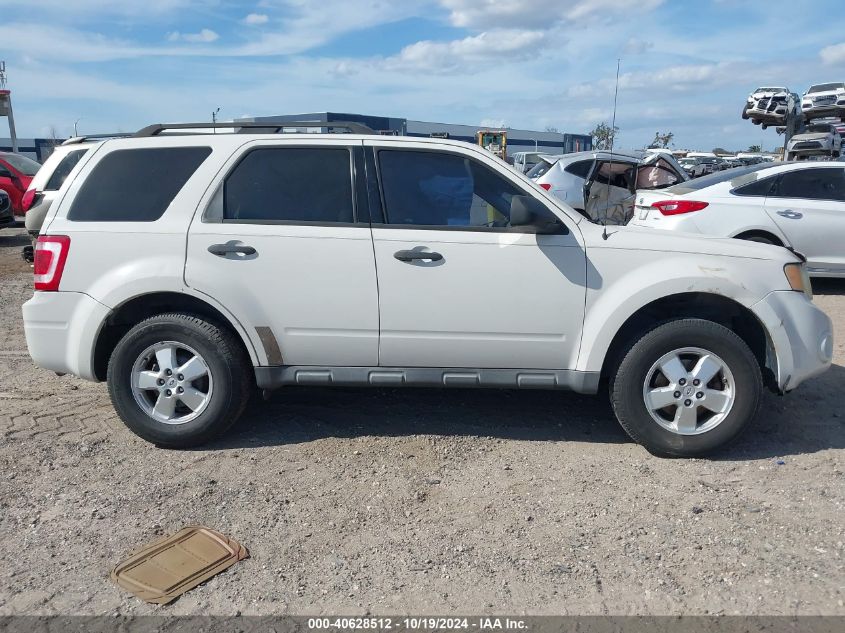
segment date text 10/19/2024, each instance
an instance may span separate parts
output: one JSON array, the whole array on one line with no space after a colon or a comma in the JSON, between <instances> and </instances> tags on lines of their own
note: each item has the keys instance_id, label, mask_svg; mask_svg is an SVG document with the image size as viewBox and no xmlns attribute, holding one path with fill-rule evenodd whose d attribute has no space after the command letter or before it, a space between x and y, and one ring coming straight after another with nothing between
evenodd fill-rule
<instances>
[{"instance_id":1,"label":"date text 10/19/2024","mask_svg":"<svg viewBox=\"0 0 845 633\"><path fill-rule=\"evenodd\" d=\"M308 618L307 625L308 630L368 630L372 631L395 630L399 631L406 630L436 631L451 630L466 630L489 631L509 630L514 631L525 630L529 627L524 620L518 618L496 617L476 617L472 618L460 617L365 617L324 617Z\"/></svg>"}]
</instances>

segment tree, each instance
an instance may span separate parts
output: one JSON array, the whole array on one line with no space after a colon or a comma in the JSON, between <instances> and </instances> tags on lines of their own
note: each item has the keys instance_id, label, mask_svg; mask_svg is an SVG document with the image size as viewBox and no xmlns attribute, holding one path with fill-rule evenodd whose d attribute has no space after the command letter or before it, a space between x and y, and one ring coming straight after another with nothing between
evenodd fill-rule
<instances>
[{"instance_id":1,"label":"tree","mask_svg":"<svg viewBox=\"0 0 845 633\"><path fill-rule=\"evenodd\" d=\"M611 127L606 122L600 123L589 133L593 139L594 149L603 150L609 149L612 147L614 139L619 130L618 126Z\"/></svg>"},{"instance_id":2,"label":"tree","mask_svg":"<svg viewBox=\"0 0 845 633\"><path fill-rule=\"evenodd\" d=\"M712 150L712 153L719 155L720 154L728 154L732 153L725 149L720 147L717 147Z\"/></svg>"},{"instance_id":3,"label":"tree","mask_svg":"<svg viewBox=\"0 0 845 633\"><path fill-rule=\"evenodd\" d=\"M662 134L656 131L654 139L649 147L652 148L668 148L674 137L674 133L670 132Z\"/></svg>"},{"instance_id":4,"label":"tree","mask_svg":"<svg viewBox=\"0 0 845 633\"><path fill-rule=\"evenodd\" d=\"M762 148L761 145L755 144L754 145L750 145L747 150L747 152L754 153L758 153L762 152Z\"/></svg>"},{"instance_id":5,"label":"tree","mask_svg":"<svg viewBox=\"0 0 845 633\"><path fill-rule=\"evenodd\" d=\"M547 132L554 133L558 133L559 131L560 130L556 127L552 126L546 126L545 131Z\"/></svg>"}]
</instances>

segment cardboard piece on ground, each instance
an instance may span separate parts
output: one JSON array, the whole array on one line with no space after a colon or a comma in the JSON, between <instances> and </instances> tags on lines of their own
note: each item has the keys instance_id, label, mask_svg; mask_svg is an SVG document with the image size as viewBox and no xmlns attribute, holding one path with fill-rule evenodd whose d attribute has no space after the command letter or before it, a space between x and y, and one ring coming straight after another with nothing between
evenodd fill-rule
<instances>
[{"instance_id":1,"label":"cardboard piece on ground","mask_svg":"<svg viewBox=\"0 0 845 633\"><path fill-rule=\"evenodd\" d=\"M248 556L248 551L237 542L209 528L198 526L189 526L170 536L150 544L117 565L111 573L112 581L148 603L167 604L182 594Z\"/></svg>"}]
</instances>

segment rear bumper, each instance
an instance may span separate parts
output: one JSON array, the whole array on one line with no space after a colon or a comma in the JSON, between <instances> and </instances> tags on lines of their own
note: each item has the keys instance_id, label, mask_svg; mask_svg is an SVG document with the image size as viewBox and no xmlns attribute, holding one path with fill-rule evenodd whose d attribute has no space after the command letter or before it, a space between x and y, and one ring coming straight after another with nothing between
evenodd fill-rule
<instances>
[{"instance_id":1,"label":"rear bumper","mask_svg":"<svg viewBox=\"0 0 845 633\"><path fill-rule=\"evenodd\" d=\"M33 361L40 367L60 373L69 373L88 380L95 380L93 361L95 344L101 327L111 310L84 293L70 292L35 292L32 298L23 305L22 309L27 346Z\"/></svg>"},{"instance_id":2,"label":"rear bumper","mask_svg":"<svg viewBox=\"0 0 845 633\"><path fill-rule=\"evenodd\" d=\"M776 357L776 380L780 392L790 391L806 380L822 373L831 366L833 351L833 329L831 319L802 294L794 291L774 291L751 307L766 328Z\"/></svg>"}]
</instances>

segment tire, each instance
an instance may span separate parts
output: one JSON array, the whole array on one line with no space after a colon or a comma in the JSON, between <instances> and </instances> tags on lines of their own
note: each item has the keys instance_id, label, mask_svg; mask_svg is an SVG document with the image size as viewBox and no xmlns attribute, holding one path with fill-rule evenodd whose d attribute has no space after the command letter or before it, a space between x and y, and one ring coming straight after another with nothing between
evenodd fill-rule
<instances>
[{"instance_id":1,"label":"tire","mask_svg":"<svg viewBox=\"0 0 845 633\"><path fill-rule=\"evenodd\" d=\"M630 347L611 379L610 392L613 409L621 425L631 438L657 456L690 457L709 453L734 439L751 424L759 409L763 387L761 370L755 357L743 340L724 326L703 319L681 319L660 325L651 330ZM702 386L691 385L696 355L685 350L705 351L716 364L724 363L724 367ZM680 368L687 372L683 377L685 384L668 380L661 370L655 368L657 362L674 354L681 363ZM652 412L646 401L647 392L679 402L663 409ZM685 432L665 427L681 425L676 421L681 408L694 411L691 425L689 417L683 416ZM721 413L714 413L700 403L709 399L710 405L715 408L722 402L724 409ZM706 379L708 363L704 362L705 371L697 373ZM678 368L670 360L665 366ZM696 397L698 393L705 394L702 401Z\"/></svg>"},{"instance_id":2,"label":"tire","mask_svg":"<svg viewBox=\"0 0 845 633\"><path fill-rule=\"evenodd\" d=\"M119 341L110 358L107 371L108 390L114 407L126 426L140 437L161 447L174 448L188 448L204 444L223 433L238 419L246 405L251 391L251 363L239 340L227 330L192 314L172 313L152 317L137 324ZM144 379L144 390L133 388L133 376L136 383ZM176 372L181 367L185 374ZM168 414L173 416L165 422Z\"/></svg>"},{"instance_id":3,"label":"tire","mask_svg":"<svg viewBox=\"0 0 845 633\"><path fill-rule=\"evenodd\" d=\"M742 119L747 120L749 117L747 110L748 112L748 106L747 104L743 107L742 114Z\"/></svg>"}]
</instances>

